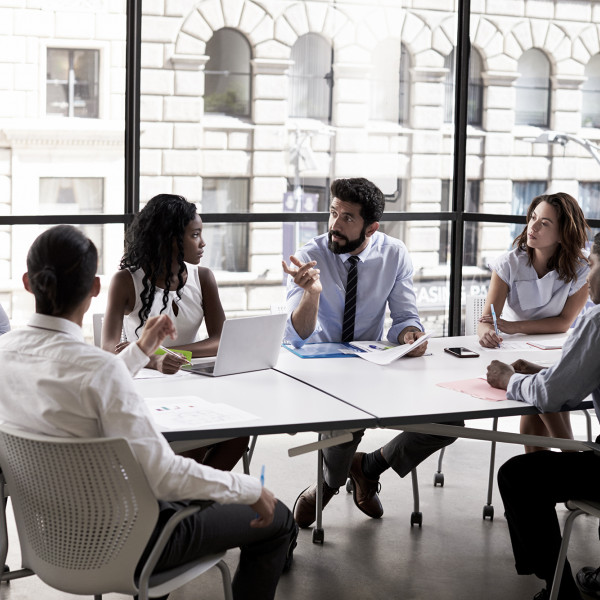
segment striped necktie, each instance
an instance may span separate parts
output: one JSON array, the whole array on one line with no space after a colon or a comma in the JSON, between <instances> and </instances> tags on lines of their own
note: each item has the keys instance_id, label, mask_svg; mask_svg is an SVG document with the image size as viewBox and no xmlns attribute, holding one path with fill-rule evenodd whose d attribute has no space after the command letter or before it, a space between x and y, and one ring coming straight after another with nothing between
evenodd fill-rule
<instances>
[{"instance_id":1,"label":"striped necktie","mask_svg":"<svg viewBox=\"0 0 600 600\"><path fill-rule=\"evenodd\" d=\"M348 261L350 265L348 272L343 322L342 333L342 342L351 342L354 338L354 333L356 306L358 275L358 270L357 265L359 258L353 255L349 257Z\"/></svg>"}]
</instances>

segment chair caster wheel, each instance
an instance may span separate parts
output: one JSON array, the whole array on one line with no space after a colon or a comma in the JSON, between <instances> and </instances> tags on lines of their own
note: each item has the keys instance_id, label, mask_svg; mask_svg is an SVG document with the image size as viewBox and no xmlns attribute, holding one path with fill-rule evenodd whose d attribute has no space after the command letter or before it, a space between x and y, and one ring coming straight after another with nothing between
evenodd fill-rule
<instances>
[{"instance_id":1,"label":"chair caster wheel","mask_svg":"<svg viewBox=\"0 0 600 600\"><path fill-rule=\"evenodd\" d=\"M434 487L438 486L443 487L444 485L444 474L440 472L438 472L434 474Z\"/></svg>"},{"instance_id":2,"label":"chair caster wheel","mask_svg":"<svg viewBox=\"0 0 600 600\"><path fill-rule=\"evenodd\" d=\"M353 493L353 482L351 478L348 478L346 482L345 488L348 494L349 493Z\"/></svg>"},{"instance_id":3,"label":"chair caster wheel","mask_svg":"<svg viewBox=\"0 0 600 600\"><path fill-rule=\"evenodd\" d=\"M10 573L10 568L9 566L5 564L3 567L2 574L6 574ZM5 580L4 583L7 583L5 584L10 585L10 580Z\"/></svg>"},{"instance_id":4,"label":"chair caster wheel","mask_svg":"<svg viewBox=\"0 0 600 600\"><path fill-rule=\"evenodd\" d=\"M324 531L321 527L321 529L314 528L312 534L312 542L316 544L323 544L324 540Z\"/></svg>"},{"instance_id":5,"label":"chair caster wheel","mask_svg":"<svg viewBox=\"0 0 600 600\"><path fill-rule=\"evenodd\" d=\"M422 527L422 520L423 520L422 516L422 512L418 511L420 512L412 512L410 521L411 527L416 524L420 527Z\"/></svg>"},{"instance_id":6,"label":"chair caster wheel","mask_svg":"<svg viewBox=\"0 0 600 600\"><path fill-rule=\"evenodd\" d=\"M493 520L494 516L494 509L493 505L488 504L483 507L483 519L490 518L488 519Z\"/></svg>"}]
</instances>

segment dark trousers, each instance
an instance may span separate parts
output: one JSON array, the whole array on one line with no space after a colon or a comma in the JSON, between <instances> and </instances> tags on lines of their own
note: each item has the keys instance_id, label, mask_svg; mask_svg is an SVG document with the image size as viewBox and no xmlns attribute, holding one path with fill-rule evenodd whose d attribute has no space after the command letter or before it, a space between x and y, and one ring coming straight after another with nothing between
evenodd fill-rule
<instances>
[{"instance_id":1,"label":"dark trousers","mask_svg":"<svg viewBox=\"0 0 600 600\"><path fill-rule=\"evenodd\" d=\"M174 531L159 560L155 571L159 572L191 561L201 557L237 547L241 549L240 560L233 579L233 595L236 600L268 600L274 597L277 584L283 568L292 535L296 530L292 515L287 507L280 500L276 506L275 514L272 524L264 528L252 528L249 524L257 515L248 505L224 505L214 504L180 522ZM160 501L160 511L159 520L150 542L150 546L173 513L185 503Z\"/></svg>"},{"instance_id":2,"label":"dark trousers","mask_svg":"<svg viewBox=\"0 0 600 600\"><path fill-rule=\"evenodd\" d=\"M498 482L504 505L515 559L515 566L518 574L533 574L547 582L548 589L552 582L561 542L561 530L555 508L556 504L572 499L600 500L600 457L591 452L566 453L560 452L540 451L533 453L516 456L503 465L498 471ZM570 566L567 561L561 584L560 600L578 598Z\"/></svg>"},{"instance_id":3,"label":"dark trousers","mask_svg":"<svg viewBox=\"0 0 600 600\"><path fill-rule=\"evenodd\" d=\"M404 432L397 435L382 448L382 455L393 470L403 477L409 473L423 461L436 451L454 442L457 438L410 432ZM354 431L352 441L324 449L323 453L324 465L323 471L325 482L331 487L336 489L345 484L355 452L364 434L364 430ZM464 421L444 423L448 425L464 426ZM330 437L338 432L325 432L322 437Z\"/></svg>"}]
</instances>

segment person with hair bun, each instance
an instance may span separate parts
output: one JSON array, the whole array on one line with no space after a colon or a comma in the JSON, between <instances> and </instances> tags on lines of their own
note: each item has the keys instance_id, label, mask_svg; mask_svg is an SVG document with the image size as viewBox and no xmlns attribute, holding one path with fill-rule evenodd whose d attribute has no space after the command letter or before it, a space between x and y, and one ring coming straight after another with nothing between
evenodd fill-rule
<instances>
[{"instance_id":1,"label":"person with hair bun","mask_svg":"<svg viewBox=\"0 0 600 600\"><path fill-rule=\"evenodd\" d=\"M231 548L240 548L239 566L232 580L234 600L273 600L281 572L291 565L296 529L291 512L256 477L217 470L174 453L157 427L143 398L136 392L132 377L149 359L166 337L177 338L177 331L168 315L149 316L138 340L129 344L118 356L86 343L81 328L83 317L100 291L100 280L96 275L98 255L94 244L77 229L64 225L49 229L35 240L27 256L27 272L23 277L24 286L35 296L36 311L26 327L0 336L0 423L34 433L65 438L123 438L127 440L157 502L159 512L150 540L156 540L173 512L195 500L214 501L209 507L186 518L173 531L152 572L158 573ZM140 559L140 569L150 553L147 548Z\"/></svg>"},{"instance_id":2,"label":"person with hair bun","mask_svg":"<svg viewBox=\"0 0 600 600\"><path fill-rule=\"evenodd\" d=\"M495 333L491 311L492 304L498 317L497 321L498 329L505 334L546 334L567 332L588 300L586 277L590 269L584 248L586 244L588 227L583 213L576 200L568 194L560 192L553 194L545 194L534 198L527 211L527 225L514 241L515 248L499 258L494 266L484 309L478 328L479 342L483 347L494 348L501 344L503 338ZM521 416L521 433L573 439L569 412L550 414ZM525 446L526 452L538 451L539 447Z\"/></svg>"},{"instance_id":3,"label":"person with hair bun","mask_svg":"<svg viewBox=\"0 0 600 600\"><path fill-rule=\"evenodd\" d=\"M109 352L119 352L140 335L149 317L162 314L168 315L177 328L177 337L167 343L169 347L191 351L193 357L216 355L225 317L214 276L210 269L198 266L204 251L205 243L202 236L202 221L194 205L181 196L169 194L161 194L152 198L136 216L127 232L125 250L118 272L114 275L110 285L107 308L104 316L102 332L102 347ZM249 437L241 437L187 451L183 454L219 469L232 470L248 447ZM169 354L151 356L149 366L167 374L176 373L185 360ZM199 340L199 329L205 318L208 338ZM123 332L127 341L120 341Z\"/></svg>"}]
</instances>

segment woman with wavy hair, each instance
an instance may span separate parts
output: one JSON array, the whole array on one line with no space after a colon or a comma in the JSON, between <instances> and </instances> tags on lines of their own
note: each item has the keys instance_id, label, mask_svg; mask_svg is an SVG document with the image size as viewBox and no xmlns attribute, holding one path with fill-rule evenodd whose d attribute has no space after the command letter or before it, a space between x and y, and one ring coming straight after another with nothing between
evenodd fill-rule
<instances>
[{"instance_id":1,"label":"woman with wavy hair","mask_svg":"<svg viewBox=\"0 0 600 600\"><path fill-rule=\"evenodd\" d=\"M111 282L102 331L102 347L106 350L118 353L129 343L138 339L149 317L167 313L177 329L177 337L169 342L169 347L191 351L193 357L216 355L225 316L220 300L216 280L210 269L198 266L204 251L205 243L202 237L202 221L194 205L181 196L169 194L161 194L152 198L136 216L126 235L125 251L118 270ZM187 455L216 468L231 470L247 448L248 438L237 438L212 446L203 457L205 448L192 451ZM153 355L148 366L167 374L176 373L186 360L169 354ZM202 341L199 336L199 328L205 319L208 337ZM125 341L120 340L124 333Z\"/></svg>"},{"instance_id":2,"label":"woman with wavy hair","mask_svg":"<svg viewBox=\"0 0 600 600\"><path fill-rule=\"evenodd\" d=\"M500 346L503 338L495 333L491 311L492 303L496 312L498 329L505 334L545 334L566 332L584 307L588 297L586 281L589 265L584 250L587 240L588 227L583 213L576 200L568 194L559 192L535 197L527 211L527 224L523 231L514 241L514 249L500 257L494 265L484 310L478 328L479 343L484 347L493 348ZM521 421L521 433L567 438L573 438L568 412L522 416ZM541 448L526 446L526 452L534 451Z\"/></svg>"}]
</instances>

